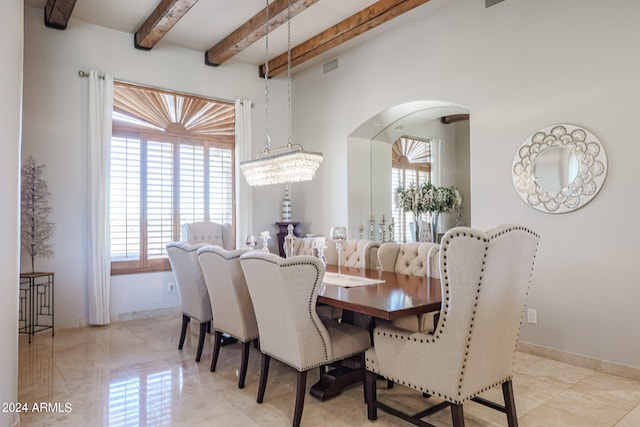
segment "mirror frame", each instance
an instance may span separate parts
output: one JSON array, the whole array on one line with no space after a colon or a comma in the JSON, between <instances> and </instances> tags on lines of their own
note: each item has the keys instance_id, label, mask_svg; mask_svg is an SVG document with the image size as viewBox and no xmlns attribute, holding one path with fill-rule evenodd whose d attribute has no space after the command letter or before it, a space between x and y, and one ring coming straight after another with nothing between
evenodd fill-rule
<instances>
[{"instance_id":1,"label":"mirror frame","mask_svg":"<svg viewBox=\"0 0 640 427\"><path fill-rule=\"evenodd\" d=\"M511 169L513 182L516 191L522 200L531 207L542 212L555 214L571 212L582 207L592 200L602 188L607 174L607 157L604 147L598 138L585 128L571 124L555 124L543 128L535 132L524 141L515 155ZM535 159L544 151L552 147L570 148L578 160L579 168L577 176L568 186L556 191L550 191L537 184L534 174Z\"/></svg>"}]
</instances>

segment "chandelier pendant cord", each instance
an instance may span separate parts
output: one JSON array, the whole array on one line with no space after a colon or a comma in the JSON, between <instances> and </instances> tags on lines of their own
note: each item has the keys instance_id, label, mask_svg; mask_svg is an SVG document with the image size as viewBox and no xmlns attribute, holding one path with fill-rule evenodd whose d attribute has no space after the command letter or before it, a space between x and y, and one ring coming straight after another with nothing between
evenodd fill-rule
<instances>
[{"instance_id":1,"label":"chandelier pendant cord","mask_svg":"<svg viewBox=\"0 0 640 427\"><path fill-rule=\"evenodd\" d=\"M265 81L265 149L256 159L241 162L240 167L247 181L250 186L259 186L275 184L309 181L313 179L317 170L323 159L322 153L305 151L300 144L292 144L292 93L291 70L291 0L287 0L287 62L288 106L288 139L286 145L271 150L269 132L269 56L269 0L266 0L265 45L265 64L262 70Z\"/></svg>"},{"instance_id":2,"label":"chandelier pendant cord","mask_svg":"<svg viewBox=\"0 0 640 427\"><path fill-rule=\"evenodd\" d=\"M269 26L269 0L266 0L266 4L265 11L266 12L265 27L266 34L265 35L265 67L264 71L265 87L265 145L264 152L266 155L269 151L270 145L270 138L268 133L269 91Z\"/></svg>"},{"instance_id":3,"label":"chandelier pendant cord","mask_svg":"<svg viewBox=\"0 0 640 427\"><path fill-rule=\"evenodd\" d=\"M288 0L287 7L287 69L288 91L288 147L291 148L292 134L292 95L291 72L291 27L290 4L290 0Z\"/></svg>"}]
</instances>

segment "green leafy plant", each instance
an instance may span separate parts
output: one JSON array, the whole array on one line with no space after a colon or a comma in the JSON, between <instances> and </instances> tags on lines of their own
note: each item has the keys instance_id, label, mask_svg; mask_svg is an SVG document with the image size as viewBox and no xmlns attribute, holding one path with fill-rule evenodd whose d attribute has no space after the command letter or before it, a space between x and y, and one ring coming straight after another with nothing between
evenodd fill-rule
<instances>
[{"instance_id":1,"label":"green leafy plant","mask_svg":"<svg viewBox=\"0 0 640 427\"><path fill-rule=\"evenodd\" d=\"M55 254L50 242L56 225L49 221L51 206L49 201L50 195L47 184L42 175L45 165L39 165L33 157L29 156L24 163L22 168L21 201L21 247L22 253L30 255L32 272L35 273L35 257L51 258Z\"/></svg>"}]
</instances>

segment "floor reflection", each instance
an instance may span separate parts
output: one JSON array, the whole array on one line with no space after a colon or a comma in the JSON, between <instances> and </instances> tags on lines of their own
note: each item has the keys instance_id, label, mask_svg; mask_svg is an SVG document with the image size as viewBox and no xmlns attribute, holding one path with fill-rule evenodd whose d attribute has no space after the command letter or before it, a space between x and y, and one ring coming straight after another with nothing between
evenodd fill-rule
<instances>
[{"instance_id":1,"label":"floor reflection","mask_svg":"<svg viewBox=\"0 0 640 427\"><path fill-rule=\"evenodd\" d=\"M209 371L212 349L211 337L207 340L200 364L194 361L197 344L198 324L193 325L181 352L176 348L180 327L180 316L123 322L104 327L90 327L56 331L54 338L45 333L35 335L30 345L26 335L19 335L18 401L32 406L45 407L43 411L28 411L20 414L21 426L185 426L239 426L246 427L291 425L296 378L295 371L273 360L271 364L268 387L263 405L256 404L260 362L259 351L251 349L245 389L237 389L237 371L240 363L241 345L230 345L222 348L215 374ZM515 359L514 384L520 426L640 426L640 382L518 352ZM307 395L302 421L305 426L369 426L361 387L353 386L334 399L322 403ZM472 403L464 408L467 426L507 425L504 415ZM397 385L394 389L378 388L380 397L420 410L426 401L421 394ZM380 412L375 427L397 426L403 423ZM451 426L450 414L442 413L429 420L439 426ZM307 383L308 388L317 380L317 370L311 370ZM499 390L491 390L487 393L491 399L501 395Z\"/></svg>"}]
</instances>

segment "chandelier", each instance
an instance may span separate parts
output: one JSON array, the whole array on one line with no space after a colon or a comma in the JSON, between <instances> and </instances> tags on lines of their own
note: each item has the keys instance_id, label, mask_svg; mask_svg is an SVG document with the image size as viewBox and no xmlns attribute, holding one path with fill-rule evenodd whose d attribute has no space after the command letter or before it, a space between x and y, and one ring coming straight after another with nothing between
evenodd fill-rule
<instances>
[{"instance_id":1,"label":"chandelier","mask_svg":"<svg viewBox=\"0 0 640 427\"><path fill-rule=\"evenodd\" d=\"M248 160L240 163L240 168L244 175L247 182L250 186L260 186L285 183L308 181L313 179L323 157L321 153L304 151L301 145L291 143L291 75L290 71L291 65L290 12L290 0L287 5L287 29L288 33L287 64L289 128L288 133L288 142L286 146L270 150L270 139L268 132L269 86L269 29L269 0L266 0L266 19L265 23L266 31L265 42L266 46L265 53L265 70L264 74L265 84L265 149L253 160Z\"/></svg>"}]
</instances>

